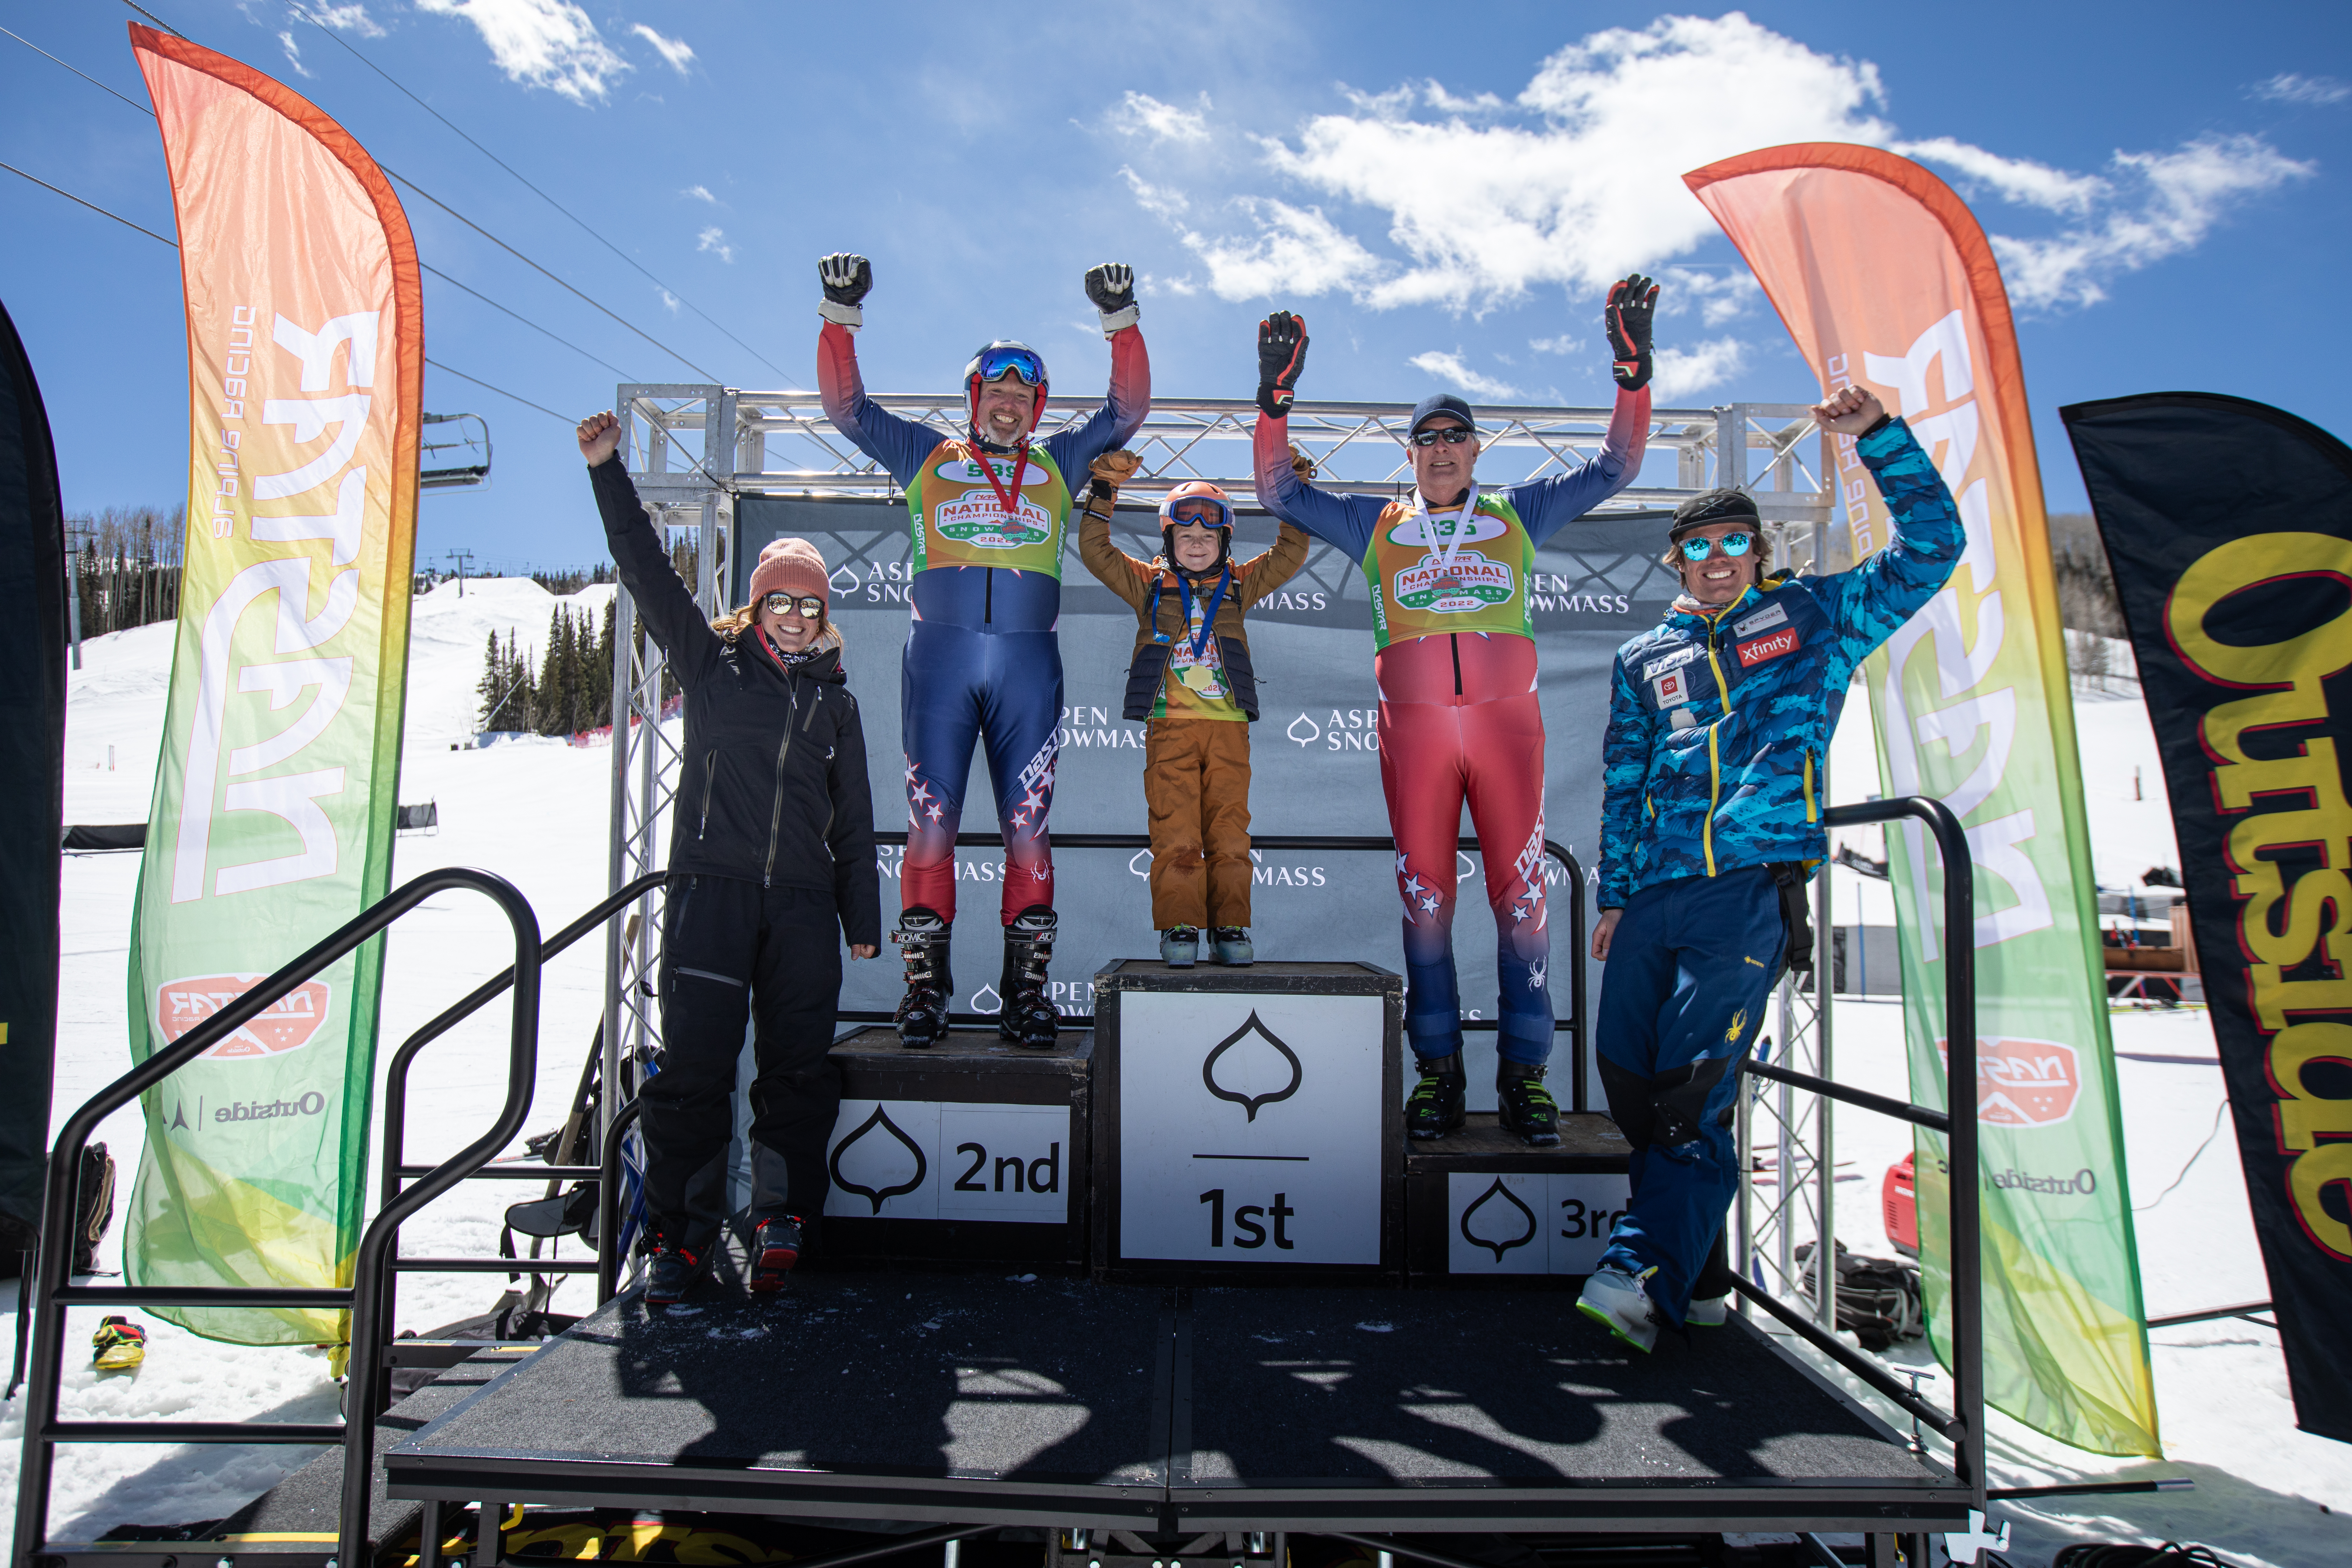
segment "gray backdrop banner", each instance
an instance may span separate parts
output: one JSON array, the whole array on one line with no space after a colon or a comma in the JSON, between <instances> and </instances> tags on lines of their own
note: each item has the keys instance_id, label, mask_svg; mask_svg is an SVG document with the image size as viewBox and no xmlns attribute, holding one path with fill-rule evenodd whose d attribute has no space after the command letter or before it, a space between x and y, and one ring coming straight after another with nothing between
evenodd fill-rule
<instances>
[{"instance_id":1,"label":"gray backdrop banner","mask_svg":"<svg viewBox=\"0 0 2352 1568\"><path fill-rule=\"evenodd\" d=\"M1318 541L1300 573L1248 616L1263 719L1252 727L1254 830L1261 835L1388 835L1377 752L1370 611L1360 564ZM1656 518L1594 517L1569 525L1538 553L1531 588L1546 731L1546 831L1585 866L1587 912L1598 851L1601 742L1607 719L1609 670L1618 646L1664 616L1675 586L1658 560L1664 525ZM746 497L738 501L735 603L745 596L740 572L772 540L796 535L815 543L831 569L835 618L845 641L845 663L863 711L878 830L906 829L899 721L900 658L908 632L910 543L904 504L858 499ZM1144 726L1119 718L1137 616L1083 566L1073 540L1066 557L1060 630L1066 700L1052 826L1058 834L1147 832L1141 779ZM1253 934L1261 958L1366 961L1402 973L1400 910L1390 858L1367 852L1257 853ZM1091 975L1120 958L1157 955L1145 879L1148 853L1055 847L1060 935L1053 964L1055 1003L1066 1013L1093 1012ZM952 952L958 1010L994 1012L1001 963L997 850L958 850L959 916ZM1494 1017L1496 934L1475 857L1460 857L1454 937L1466 1015ZM894 1008L899 989L893 949L880 962L847 965L844 1007ZM1160 549L1156 514L1148 508L1119 508L1113 532L1122 549L1147 560ZM983 758L976 754L964 805L964 832L993 832L995 816ZM1552 925L1554 1007L1568 1016L1566 905L1556 902ZM1265 512L1241 512L1234 551L1244 558L1270 546L1276 530ZM895 914L898 849L882 853L886 926ZM1491 1060L1493 1035L1471 1037L1473 1055ZM1546 862L1557 895L1563 873ZM1491 1078L1472 1062L1474 1087Z\"/></svg>"}]
</instances>

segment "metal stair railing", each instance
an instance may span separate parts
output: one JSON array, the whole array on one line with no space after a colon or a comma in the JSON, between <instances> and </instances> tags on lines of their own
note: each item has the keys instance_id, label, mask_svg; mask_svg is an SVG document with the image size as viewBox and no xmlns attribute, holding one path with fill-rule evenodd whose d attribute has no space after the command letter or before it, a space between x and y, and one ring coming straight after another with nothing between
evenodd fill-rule
<instances>
[{"instance_id":1,"label":"metal stair railing","mask_svg":"<svg viewBox=\"0 0 2352 1568\"><path fill-rule=\"evenodd\" d=\"M1909 796L1828 808L1822 816L1825 828L1917 819L1934 835L1943 862L1947 1057L1946 1110L1891 1099L1817 1077L1748 1058L1740 1066L1747 1074L1907 1121L1947 1136L1950 1170L1950 1351L1955 1399L1948 1413L1921 1398L1882 1363L1845 1344L1836 1334L1741 1275L1733 1275L1736 1291L1953 1445L1954 1471L1979 1510L1984 1510L1988 1487L1982 1363L1980 1219L1980 1184L1977 1114L1973 869L1964 830L1956 816L1938 799ZM1816 1251L1812 1263L1816 1282L1834 1279L1835 1260ZM1816 986L1827 985L1828 976L1816 969Z\"/></svg>"},{"instance_id":2,"label":"metal stair railing","mask_svg":"<svg viewBox=\"0 0 2352 1568\"><path fill-rule=\"evenodd\" d=\"M56 1446L63 1442L341 1444L346 1457L337 1560L358 1566L367 1561L369 1486L383 1352L383 1287L399 1226L408 1216L479 1169L512 1141L528 1113L534 1086L542 950L535 913L518 889L492 873L453 868L427 874L394 890L208 1019L108 1086L68 1119L50 1152L29 1310L34 1315L13 1561L29 1565L45 1555ZM477 994L476 1006L509 985L513 988L507 1090L491 1129L384 1205L361 1236L349 1288L75 1286L68 1283L77 1175L83 1151L102 1120L212 1048L294 989L437 893L459 889L478 891L498 904L514 931L515 961L503 982ZM347 1411L341 1423L62 1421L58 1418L67 1310L76 1306L341 1309L352 1312Z\"/></svg>"}]
</instances>

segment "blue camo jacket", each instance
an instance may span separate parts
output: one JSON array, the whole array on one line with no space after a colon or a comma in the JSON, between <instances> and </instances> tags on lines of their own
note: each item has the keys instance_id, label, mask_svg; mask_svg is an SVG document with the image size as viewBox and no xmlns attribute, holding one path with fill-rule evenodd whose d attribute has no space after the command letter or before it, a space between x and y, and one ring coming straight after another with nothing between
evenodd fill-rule
<instances>
[{"instance_id":1,"label":"blue camo jacket","mask_svg":"<svg viewBox=\"0 0 2352 1568\"><path fill-rule=\"evenodd\" d=\"M1819 861L1827 854L1816 783L1854 669L1944 585L1966 547L1963 524L1946 484L1904 422L1897 418L1855 444L1895 521L1895 541L1853 569L1826 575L1778 574L1720 610L1702 614L1675 608L1656 626L1622 645L1613 663L1611 720L1604 742L1604 796L1598 905L1621 908L1639 889L1673 880L1782 861Z\"/></svg>"}]
</instances>

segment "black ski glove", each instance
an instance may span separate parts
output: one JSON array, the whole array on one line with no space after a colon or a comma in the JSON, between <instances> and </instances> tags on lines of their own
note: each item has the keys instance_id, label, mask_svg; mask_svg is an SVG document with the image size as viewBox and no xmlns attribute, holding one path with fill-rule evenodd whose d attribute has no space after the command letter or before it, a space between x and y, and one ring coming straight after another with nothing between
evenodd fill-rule
<instances>
[{"instance_id":1,"label":"black ski glove","mask_svg":"<svg viewBox=\"0 0 2352 1568\"><path fill-rule=\"evenodd\" d=\"M1259 384L1256 399L1259 408L1271 417L1286 417L1293 402L1308 341L1302 318L1288 311L1276 311L1261 321L1258 332Z\"/></svg>"},{"instance_id":2,"label":"black ski glove","mask_svg":"<svg viewBox=\"0 0 2352 1568\"><path fill-rule=\"evenodd\" d=\"M871 264L866 257L850 253L834 253L822 258L818 267L824 293L819 313L826 320L852 328L862 326L861 302L872 287Z\"/></svg>"},{"instance_id":3,"label":"black ski glove","mask_svg":"<svg viewBox=\"0 0 2352 1568\"><path fill-rule=\"evenodd\" d=\"M1084 286L1087 297L1099 311L1102 330L1107 338L1123 328L1136 324L1139 313L1135 298L1133 268L1126 264L1104 263L1092 268L1085 274Z\"/></svg>"},{"instance_id":4,"label":"black ski glove","mask_svg":"<svg viewBox=\"0 0 2352 1568\"><path fill-rule=\"evenodd\" d=\"M1635 273L1611 286L1604 310L1604 323L1612 353L1612 374L1619 387L1629 392L1647 386L1653 373L1652 332L1658 287L1648 278Z\"/></svg>"}]
</instances>

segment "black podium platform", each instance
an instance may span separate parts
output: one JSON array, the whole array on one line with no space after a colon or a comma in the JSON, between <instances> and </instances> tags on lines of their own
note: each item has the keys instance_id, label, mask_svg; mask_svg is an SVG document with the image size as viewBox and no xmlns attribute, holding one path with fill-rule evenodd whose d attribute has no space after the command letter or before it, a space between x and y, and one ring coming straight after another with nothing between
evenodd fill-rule
<instances>
[{"instance_id":1,"label":"black podium platform","mask_svg":"<svg viewBox=\"0 0 2352 1568\"><path fill-rule=\"evenodd\" d=\"M764 1306L722 1296L697 1310L652 1316L635 1295L622 1297L383 1456L392 1496L970 1523L1177 1531L1198 1529L1908 1531L1962 1527L1968 1495L1948 1475L1741 1320L1643 1357L1625 1351L1554 1297L1362 1289L1192 1289L988 1276L812 1276Z\"/></svg>"}]
</instances>

